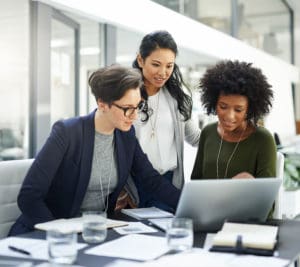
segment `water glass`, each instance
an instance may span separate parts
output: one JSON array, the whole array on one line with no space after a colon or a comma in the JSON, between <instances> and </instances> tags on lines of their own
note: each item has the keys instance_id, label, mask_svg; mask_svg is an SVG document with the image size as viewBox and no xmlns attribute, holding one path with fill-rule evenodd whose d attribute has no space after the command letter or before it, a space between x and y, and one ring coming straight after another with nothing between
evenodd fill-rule
<instances>
[{"instance_id":1,"label":"water glass","mask_svg":"<svg viewBox=\"0 0 300 267\"><path fill-rule=\"evenodd\" d=\"M48 244L48 249L49 261L54 264L71 264L75 262L77 257L77 233L75 232L62 232L58 230L48 230L46 236L46 237Z\"/></svg>"},{"instance_id":2,"label":"water glass","mask_svg":"<svg viewBox=\"0 0 300 267\"><path fill-rule=\"evenodd\" d=\"M168 223L166 234L168 246L170 250L179 252L182 251L189 250L192 248L193 244L193 223L192 219L186 218L173 218L169 224Z\"/></svg>"},{"instance_id":3,"label":"water glass","mask_svg":"<svg viewBox=\"0 0 300 267\"><path fill-rule=\"evenodd\" d=\"M82 236L84 240L88 243L99 243L103 242L106 238L107 234L107 220L106 218L107 216L105 212L89 211L85 212L83 212L83 227Z\"/></svg>"}]
</instances>

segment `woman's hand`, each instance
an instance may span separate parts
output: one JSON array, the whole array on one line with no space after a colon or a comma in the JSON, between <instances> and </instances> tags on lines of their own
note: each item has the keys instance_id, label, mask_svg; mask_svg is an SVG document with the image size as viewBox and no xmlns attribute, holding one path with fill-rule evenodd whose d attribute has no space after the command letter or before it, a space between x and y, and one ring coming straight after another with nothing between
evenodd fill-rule
<instances>
[{"instance_id":1,"label":"woman's hand","mask_svg":"<svg viewBox=\"0 0 300 267\"><path fill-rule=\"evenodd\" d=\"M117 200L115 210L116 211L120 210L124 208L137 208L137 206L132 199L128 193L124 188L120 193L120 194Z\"/></svg>"},{"instance_id":2,"label":"woman's hand","mask_svg":"<svg viewBox=\"0 0 300 267\"><path fill-rule=\"evenodd\" d=\"M249 173L247 172L242 172L238 174L231 178L236 179L241 179L256 178Z\"/></svg>"}]
</instances>

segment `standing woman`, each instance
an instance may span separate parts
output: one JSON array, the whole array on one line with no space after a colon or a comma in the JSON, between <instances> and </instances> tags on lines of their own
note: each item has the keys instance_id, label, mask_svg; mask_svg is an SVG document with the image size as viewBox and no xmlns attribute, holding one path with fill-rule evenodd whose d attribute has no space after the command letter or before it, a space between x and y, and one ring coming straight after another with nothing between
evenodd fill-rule
<instances>
[{"instance_id":1,"label":"standing woman","mask_svg":"<svg viewBox=\"0 0 300 267\"><path fill-rule=\"evenodd\" d=\"M183 158L184 144L184 140L194 146L198 145L200 134L200 129L191 121L192 103L192 99L190 95L184 92L183 85L189 91L188 87L184 84L179 68L175 62L176 57L178 52L177 45L172 36L166 31L156 31L146 35L143 38L139 48L139 52L136 59L133 63L133 68L138 68L141 72L143 77L145 93L143 97L147 102L149 110L153 112L145 122L138 121L134 124L136 129L136 134L142 148L147 155L154 168L177 188L182 188L184 181ZM146 207L155 206L167 210L171 210L169 207L154 199L152 194L147 194L138 184L139 202L139 207Z\"/></svg>"},{"instance_id":2,"label":"standing woman","mask_svg":"<svg viewBox=\"0 0 300 267\"><path fill-rule=\"evenodd\" d=\"M218 118L218 122L207 125L202 131L197 154L192 173L191 179L224 178L243 178L276 177L276 148L273 136L267 129L258 125L258 121L268 114L272 105L273 92L270 85L260 69L253 67L251 63L235 61L223 61L208 69L200 81L201 96L202 104L208 114L216 114Z\"/></svg>"}]
</instances>

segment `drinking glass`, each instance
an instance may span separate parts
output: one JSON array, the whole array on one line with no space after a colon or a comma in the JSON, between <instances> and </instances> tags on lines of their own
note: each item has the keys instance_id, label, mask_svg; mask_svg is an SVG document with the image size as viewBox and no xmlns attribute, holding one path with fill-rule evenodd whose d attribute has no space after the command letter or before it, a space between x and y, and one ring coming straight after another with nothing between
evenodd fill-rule
<instances>
[{"instance_id":1,"label":"drinking glass","mask_svg":"<svg viewBox=\"0 0 300 267\"><path fill-rule=\"evenodd\" d=\"M48 242L48 249L49 261L54 264L71 264L75 262L77 257L77 246L76 248L77 240L77 233L75 232L62 232L58 230L48 230L46 236L46 238Z\"/></svg>"},{"instance_id":2,"label":"drinking glass","mask_svg":"<svg viewBox=\"0 0 300 267\"><path fill-rule=\"evenodd\" d=\"M106 218L107 216L105 212L89 211L85 211L87 212L83 212L83 227L82 236L84 240L88 243L99 243L103 242L106 238L107 234L107 220Z\"/></svg>"},{"instance_id":3,"label":"drinking glass","mask_svg":"<svg viewBox=\"0 0 300 267\"><path fill-rule=\"evenodd\" d=\"M182 251L189 250L192 248L193 244L193 223L192 219L186 218L173 218L169 224L168 223L166 234L168 246L171 251L178 251L178 252Z\"/></svg>"}]
</instances>

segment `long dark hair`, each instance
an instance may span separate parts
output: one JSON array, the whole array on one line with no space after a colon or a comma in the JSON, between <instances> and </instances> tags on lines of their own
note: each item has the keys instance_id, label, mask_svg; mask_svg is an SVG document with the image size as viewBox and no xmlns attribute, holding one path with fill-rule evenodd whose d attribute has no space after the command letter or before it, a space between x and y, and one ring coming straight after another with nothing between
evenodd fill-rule
<instances>
[{"instance_id":1,"label":"long dark hair","mask_svg":"<svg viewBox=\"0 0 300 267\"><path fill-rule=\"evenodd\" d=\"M173 71L170 77L167 81L165 85L171 96L176 99L178 106L179 111L182 115L185 121L190 119L191 115L193 102L191 96L187 94L183 91L182 86L184 85L190 94L190 89L184 82L179 68L175 62ZM170 33L166 31L155 31L144 36L140 45L139 49L139 53L142 59L144 60L154 51L159 48L169 49L173 51L177 57L178 52L177 45ZM134 68L138 68L142 73L142 68L139 67L136 57L132 65ZM146 90L142 90L142 97L147 101L148 97Z\"/></svg>"}]
</instances>

